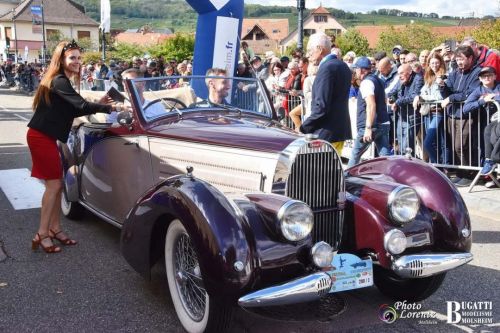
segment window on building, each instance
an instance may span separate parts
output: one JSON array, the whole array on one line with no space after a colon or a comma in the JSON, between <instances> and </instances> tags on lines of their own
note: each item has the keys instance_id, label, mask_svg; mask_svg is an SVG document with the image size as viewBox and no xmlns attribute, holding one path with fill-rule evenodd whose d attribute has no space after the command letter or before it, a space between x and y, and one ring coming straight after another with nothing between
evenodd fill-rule
<instances>
[{"instance_id":1,"label":"window on building","mask_svg":"<svg viewBox=\"0 0 500 333\"><path fill-rule=\"evenodd\" d=\"M47 38L54 37L58 37L60 35L60 31L56 29L46 29L46 34Z\"/></svg>"},{"instance_id":2,"label":"window on building","mask_svg":"<svg viewBox=\"0 0 500 333\"><path fill-rule=\"evenodd\" d=\"M318 23L323 22L327 22L327 16L325 15L315 15L314 17L314 21Z\"/></svg>"},{"instance_id":3,"label":"window on building","mask_svg":"<svg viewBox=\"0 0 500 333\"><path fill-rule=\"evenodd\" d=\"M304 29L304 36L307 37L315 33L316 33L316 29Z\"/></svg>"},{"instance_id":4,"label":"window on building","mask_svg":"<svg viewBox=\"0 0 500 333\"><path fill-rule=\"evenodd\" d=\"M5 37L10 38L12 38L12 28L10 27L5 27Z\"/></svg>"},{"instance_id":5,"label":"window on building","mask_svg":"<svg viewBox=\"0 0 500 333\"><path fill-rule=\"evenodd\" d=\"M272 33L278 33L281 31L278 29L274 29L273 28Z\"/></svg>"},{"instance_id":6,"label":"window on building","mask_svg":"<svg viewBox=\"0 0 500 333\"><path fill-rule=\"evenodd\" d=\"M77 31L77 36L78 40L85 38L89 38L90 40L91 34L90 36L90 31Z\"/></svg>"}]
</instances>

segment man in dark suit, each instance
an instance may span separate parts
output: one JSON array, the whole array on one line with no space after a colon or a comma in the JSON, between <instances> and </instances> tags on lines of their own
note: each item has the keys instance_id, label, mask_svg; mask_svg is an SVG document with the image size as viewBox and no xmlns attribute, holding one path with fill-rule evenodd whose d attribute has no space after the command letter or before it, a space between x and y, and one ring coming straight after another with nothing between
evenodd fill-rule
<instances>
[{"instance_id":1,"label":"man in dark suit","mask_svg":"<svg viewBox=\"0 0 500 333\"><path fill-rule=\"evenodd\" d=\"M323 33L316 33L310 36L307 48L308 55L310 62L319 66L318 72L313 84L312 93L312 97L311 114L299 128L302 133L312 133L317 134L319 138L332 143L340 156L344 145L344 141L351 138L351 129L348 105L348 101L352 75L350 69L343 61L336 58L336 56L330 53L331 47L331 42L329 37Z\"/></svg>"}]
</instances>

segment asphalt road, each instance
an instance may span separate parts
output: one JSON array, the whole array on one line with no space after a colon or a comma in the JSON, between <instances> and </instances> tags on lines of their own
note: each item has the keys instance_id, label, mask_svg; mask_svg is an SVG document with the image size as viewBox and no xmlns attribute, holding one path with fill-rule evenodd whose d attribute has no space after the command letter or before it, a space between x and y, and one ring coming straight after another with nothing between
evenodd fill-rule
<instances>
[{"instance_id":1,"label":"asphalt road","mask_svg":"<svg viewBox=\"0 0 500 333\"><path fill-rule=\"evenodd\" d=\"M151 281L145 280L129 267L121 255L119 249L120 230L87 213L83 220L76 222L63 220L64 229L80 242L77 246L63 248L63 253L48 255L40 251L32 252L30 242L38 226L39 209L14 209L4 192L0 190L0 332L183 332L173 309L161 263L154 267ZM415 319L401 318L392 324L386 324L378 318L380 304L395 304L380 294L374 286L340 295L345 304L345 311L338 316L329 316L327 302L309 305L294 306L262 316L236 309L231 332L340 332L500 332L500 289L498 285L500 278L500 222L473 216L473 251L475 258L473 262L449 273L442 287L430 298L416 305L420 307L418 311L435 311L436 318L427 324ZM31 168L30 155L25 143L26 123L32 113L29 109L30 99L0 89L0 170ZM479 325L446 323L447 301L492 301L492 323Z\"/></svg>"}]
</instances>

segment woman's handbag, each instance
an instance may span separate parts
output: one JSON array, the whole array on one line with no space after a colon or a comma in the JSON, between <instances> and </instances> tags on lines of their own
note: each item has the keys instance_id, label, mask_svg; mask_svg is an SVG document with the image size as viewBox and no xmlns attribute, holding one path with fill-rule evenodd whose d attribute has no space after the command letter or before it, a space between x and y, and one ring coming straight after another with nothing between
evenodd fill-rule
<instances>
[{"instance_id":1,"label":"woman's handbag","mask_svg":"<svg viewBox=\"0 0 500 333\"><path fill-rule=\"evenodd\" d=\"M426 104L421 104L420 110L420 114L423 116L428 115L430 113L431 105L428 103L424 103Z\"/></svg>"}]
</instances>

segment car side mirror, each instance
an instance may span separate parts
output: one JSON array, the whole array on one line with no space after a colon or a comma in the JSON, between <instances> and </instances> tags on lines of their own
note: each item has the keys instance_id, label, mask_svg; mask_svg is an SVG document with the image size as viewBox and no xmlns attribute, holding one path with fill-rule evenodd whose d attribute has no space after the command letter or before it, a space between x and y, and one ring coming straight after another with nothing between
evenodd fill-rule
<instances>
[{"instance_id":1,"label":"car side mirror","mask_svg":"<svg viewBox=\"0 0 500 333\"><path fill-rule=\"evenodd\" d=\"M125 126L131 125L133 122L133 118L131 112L127 111L122 111L118 113L117 117L117 121L120 125Z\"/></svg>"}]
</instances>

